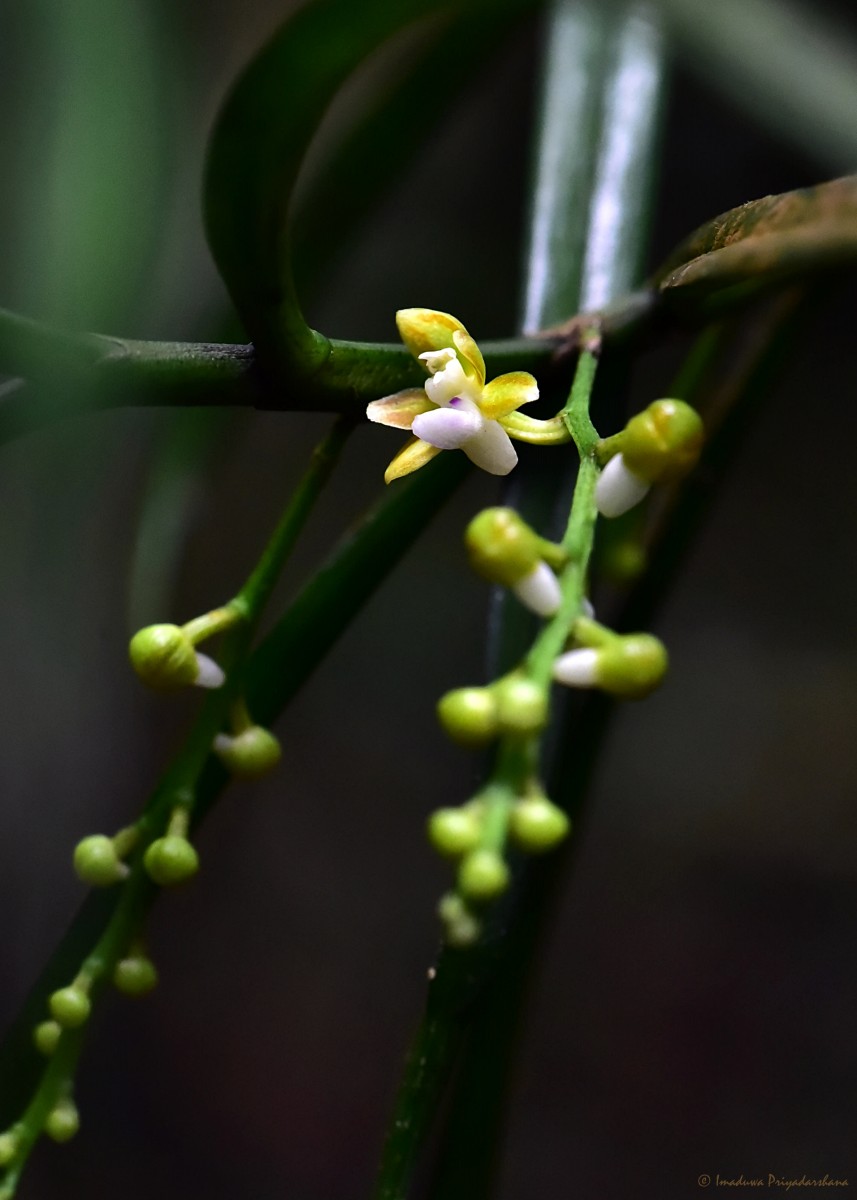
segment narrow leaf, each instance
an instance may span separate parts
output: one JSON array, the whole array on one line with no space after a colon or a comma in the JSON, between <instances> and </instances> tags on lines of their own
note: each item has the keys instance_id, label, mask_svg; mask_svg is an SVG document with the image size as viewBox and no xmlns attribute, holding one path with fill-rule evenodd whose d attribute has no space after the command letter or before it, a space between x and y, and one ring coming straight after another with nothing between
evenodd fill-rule
<instances>
[{"instance_id":1,"label":"narrow leaf","mask_svg":"<svg viewBox=\"0 0 857 1200\"><path fill-rule=\"evenodd\" d=\"M681 245L655 275L656 284L667 299L675 303L692 302L736 285L768 286L799 277L854 264L857 259L857 176L849 176L826 183L754 201L724 213L702 226Z\"/></svg>"}]
</instances>

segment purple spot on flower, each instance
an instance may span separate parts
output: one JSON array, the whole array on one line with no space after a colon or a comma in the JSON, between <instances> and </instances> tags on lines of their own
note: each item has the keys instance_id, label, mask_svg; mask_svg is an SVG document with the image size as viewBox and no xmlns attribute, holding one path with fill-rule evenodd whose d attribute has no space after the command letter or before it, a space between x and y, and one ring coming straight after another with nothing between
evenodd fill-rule
<instances>
[{"instance_id":1,"label":"purple spot on flower","mask_svg":"<svg viewBox=\"0 0 857 1200\"><path fill-rule=\"evenodd\" d=\"M449 407L455 407L459 406L462 402L462 397L458 396L454 396L449 402Z\"/></svg>"}]
</instances>

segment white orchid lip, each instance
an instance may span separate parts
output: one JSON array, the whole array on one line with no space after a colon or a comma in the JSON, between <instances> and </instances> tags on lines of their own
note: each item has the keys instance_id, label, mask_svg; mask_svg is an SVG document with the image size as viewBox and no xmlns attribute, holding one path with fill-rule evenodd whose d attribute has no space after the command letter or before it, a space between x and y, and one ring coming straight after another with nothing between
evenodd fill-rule
<instances>
[{"instance_id":1,"label":"white orchid lip","mask_svg":"<svg viewBox=\"0 0 857 1200\"><path fill-rule=\"evenodd\" d=\"M642 500L649 490L649 484L631 471L625 464L623 456L619 453L609 460L600 475L596 485L595 496L596 505L601 515L610 518L617 517L633 507Z\"/></svg>"},{"instance_id":2,"label":"white orchid lip","mask_svg":"<svg viewBox=\"0 0 857 1200\"><path fill-rule=\"evenodd\" d=\"M518 457L511 440L498 421L486 419L482 430L460 447L476 466L490 474L501 476L508 475L517 463Z\"/></svg>"},{"instance_id":3,"label":"white orchid lip","mask_svg":"<svg viewBox=\"0 0 857 1200\"><path fill-rule=\"evenodd\" d=\"M447 404L415 417L412 426L412 433L417 437L441 449L458 449L484 429L485 420L474 401L460 396L453 396Z\"/></svg>"}]
</instances>

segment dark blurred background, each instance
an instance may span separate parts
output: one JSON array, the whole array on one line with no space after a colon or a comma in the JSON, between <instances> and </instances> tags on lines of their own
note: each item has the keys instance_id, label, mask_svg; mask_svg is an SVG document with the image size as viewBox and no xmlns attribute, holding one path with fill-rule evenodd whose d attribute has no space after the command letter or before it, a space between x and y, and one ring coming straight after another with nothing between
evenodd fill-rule
<instances>
[{"instance_id":1,"label":"dark blurred background","mask_svg":"<svg viewBox=\"0 0 857 1200\"><path fill-rule=\"evenodd\" d=\"M681 1198L698 1194L698 1175L840 1175L857 1187L857 856L855 719L854 438L853 288L840 288L803 334L656 626L673 658L667 687L616 719L534 994L508 1130L499 1200L548 1196ZM433 907L449 876L424 843L423 819L438 804L463 802L474 782L472 761L441 738L432 710L442 690L483 679L486 590L466 569L460 530L497 489L490 478L471 479L345 635L279 724L285 763L270 781L229 790L200 834L203 871L192 888L163 899L149 929L162 986L143 1003L111 1000L95 1025L78 1083L82 1133L69 1147L41 1146L28 1169L21 1196L235 1197L347 1200L368 1194L399 1070L438 941ZM197 704L143 694L125 663L128 634L151 620L185 620L231 595L254 560L326 419L299 415L121 411L81 416L28 435L0 450L0 615L2 680L0 852L0 1021L10 1020L84 893L69 867L75 840L133 818ZM0 305L75 328L163 339L240 338L202 237L199 192L206 135L228 83L284 15L284 3L8 0L0 12ZM513 332L521 302L520 258L539 48L538 21L489 62L474 48L473 76L460 107L360 227L307 305L311 322L334 336L393 340L395 309L413 304L455 311L479 339ZM699 223L743 201L823 180L857 166L835 138L807 136L788 115L795 78L783 78L781 103L766 103L684 32L676 42L650 266ZM359 429L272 606L278 612L354 513L375 498L397 435ZM640 406L665 389L676 360L669 349L640 362L633 402ZM857 59L857 19L850 4L812 4L814 17L834 24L838 50Z\"/></svg>"}]
</instances>

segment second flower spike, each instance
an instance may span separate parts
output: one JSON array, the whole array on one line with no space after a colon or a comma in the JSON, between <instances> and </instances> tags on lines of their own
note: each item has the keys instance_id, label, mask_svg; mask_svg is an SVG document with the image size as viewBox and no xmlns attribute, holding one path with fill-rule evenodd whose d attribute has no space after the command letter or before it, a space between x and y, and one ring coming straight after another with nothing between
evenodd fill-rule
<instances>
[{"instance_id":1,"label":"second flower spike","mask_svg":"<svg viewBox=\"0 0 857 1200\"><path fill-rule=\"evenodd\" d=\"M398 311L396 319L400 336L411 353L421 362L429 375L423 388L410 388L370 403L366 409L369 421L411 431L413 436L384 472L386 483L417 470L443 450L462 449L476 466L494 475L507 475L517 463L517 454L503 423L504 418L539 397L537 380L527 372L510 372L486 383L485 364L478 346L461 323L448 313L416 308Z\"/></svg>"}]
</instances>

